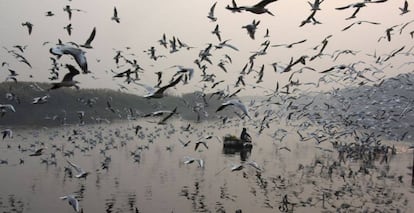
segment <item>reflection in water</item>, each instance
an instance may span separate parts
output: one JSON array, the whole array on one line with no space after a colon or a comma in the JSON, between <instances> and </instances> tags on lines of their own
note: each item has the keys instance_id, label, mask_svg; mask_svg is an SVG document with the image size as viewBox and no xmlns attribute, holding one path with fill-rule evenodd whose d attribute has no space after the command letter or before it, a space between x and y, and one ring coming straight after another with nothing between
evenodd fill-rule
<instances>
[{"instance_id":1,"label":"reflection in water","mask_svg":"<svg viewBox=\"0 0 414 213\"><path fill-rule=\"evenodd\" d=\"M189 131L176 130L174 126L182 126L180 119L175 121L174 125L159 125L141 122L143 135L134 135L134 124L120 122L111 125L67 126L59 129L27 130L15 130L16 136L12 139L7 139L0 146L11 148L1 149L2 158L7 159L8 163L0 165L0 180L3 184L0 193L0 207L3 212L46 212L52 211L72 212L72 209L58 201L59 196L74 194L85 212L234 212L239 209L245 212L306 211L352 211L362 206L373 211L380 206L389 210L396 209L405 210L410 204L409 197L409 177L404 166L398 163L410 161L411 153L392 155L382 162L383 155L377 155L374 161L354 160L339 160L341 155L326 143L318 144L296 142L300 139L291 134L287 134L282 142L274 142L265 129L262 135L252 135L254 148L248 149L223 148L223 143L218 140L213 140L215 136L222 137L228 133L240 132L240 127L225 127L216 131L209 122L198 124L200 128ZM66 161L75 162L90 174L85 178L77 179ZM209 137L208 148L194 151L195 141ZM30 158L29 153L42 146L48 147L42 155ZM189 165L183 162L189 159L202 159L204 163L202 167L195 163ZM187 146L183 146L179 139L192 142ZM357 147L343 147L349 150L363 150ZM71 136L71 142L66 139L62 135ZM25 160L25 164L18 164L21 159ZM28 140L36 136L36 142Z\"/></svg>"}]
</instances>

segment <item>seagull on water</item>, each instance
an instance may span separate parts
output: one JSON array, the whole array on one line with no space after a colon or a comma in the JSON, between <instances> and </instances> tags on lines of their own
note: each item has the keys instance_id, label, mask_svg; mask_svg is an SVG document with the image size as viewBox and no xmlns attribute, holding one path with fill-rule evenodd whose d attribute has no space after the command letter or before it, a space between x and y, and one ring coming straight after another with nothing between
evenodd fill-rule
<instances>
[{"instance_id":1,"label":"seagull on water","mask_svg":"<svg viewBox=\"0 0 414 213\"><path fill-rule=\"evenodd\" d=\"M84 51L78 48L62 44L58 44L56 47L50 48L50 53L57 56L58 58L58 60L61 56L66 54L69 55L73 56L78 65L80 66L84 74L89 73L87 65L87 60Z\"/></svg>"},{"instance_id":2,"label":"seagull on water","mask_svg":"<svg viewBox=\"0 0 414 213\"><path fill-rule=\"evenodd\" d=\"M16 112L16 111L13 105L9 104L0 104L0 117L3 117L6 113L7 112Z\"/></svg>"},{"instance_id":3,"label":"seagull on water","mask_svg":"<svg viewBox=\"0 0 414 213\"><path fill-rule=\"evenodd\" d=\"M71 205L76 212L80 212L80 206L78 201L75 197L75 195L67 195L59 198L63 200L68 200L69 205Z\"/></svg>"}]
</instances>

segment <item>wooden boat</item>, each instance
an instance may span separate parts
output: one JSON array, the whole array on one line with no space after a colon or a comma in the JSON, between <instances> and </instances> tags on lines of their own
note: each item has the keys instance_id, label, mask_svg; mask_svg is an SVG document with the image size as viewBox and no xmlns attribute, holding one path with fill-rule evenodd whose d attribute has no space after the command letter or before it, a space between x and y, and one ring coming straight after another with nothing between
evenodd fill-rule
<instances>
[{"instance_id":1,"label":"wooden boat","mask_svg":"<svg viewBox=\"0 0 414 213\"><path fill-rule=\"evenodd\" d=\"M250 141L244 141L237 137L233 135L225 135L223 141L223 148L238 149L251 149L252 147L252 142Z\"/></svg>"}]
</instances>

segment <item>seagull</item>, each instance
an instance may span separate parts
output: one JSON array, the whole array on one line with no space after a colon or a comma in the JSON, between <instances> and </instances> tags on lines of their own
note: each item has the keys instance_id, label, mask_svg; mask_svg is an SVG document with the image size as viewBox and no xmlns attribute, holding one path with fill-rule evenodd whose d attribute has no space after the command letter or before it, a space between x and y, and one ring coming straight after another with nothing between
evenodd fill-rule
<instances>
[{"instance_id":1,"label":"seagull","mask_svg":"<svg viewBox=\"0 0 414 213\"><path fill-rule=\"evenodd\" d=\"M63 8L63 12L64 11L68 13L68 17L70 21L72 16L72 11L76 11L80 12L83 10L77 9L73 9L69 6L71 5L67 5Z\"/></svg>"},{"instance_id":2,"label":"seagull","mask_svg":"<svg viewBox=\"0 0 414 213\"><path fill-rule=\"evenodd\" d=\"M189 140L186 142L182 141L179 137L178 139L180 143L181 143L183 147L187 147L191 142L191 140Z\"/></svg>"},{"instance_id":3,"label":"seagull","mask_svg":"<svg viewBox=\"0 0 414 213\"><path fill-rule=\"evenodd\" d=\"M46 103L48 98L51 96L48 95L44 95L46 96L37 97L33 98L32 103L33 104L42 104Z\"/></svg>"},{"instance_id":4,"label":"seagull","mask_svg":"<svg viewBox=\"0 0 414 213\"><path fill-rule=\"evenodd\" d=\"M184 157L184 162L182 163L186 164L190 164L196 161L197 161L198 164L200 168L204 168L204 160L200 158L194 158L187 156Z\"/></svg>"},{"instance_id":5,"label":"seagull","mask_svg":"<svg viewBox=\"0 0 414 213\"><path fill-rule=\"evenodd\" d=\"M47 11L45 15L46 16L50 16L48 17L53 16L56 15L51 11Z\"/></svg>"},{"instance_id":6,"label":"seagull","mask_svg":"<svg viewBox=\"0 0 414 213\"><path fill-rule=\"evenodd\" d=\"M203 145L207 150L208 148L208 147L205 141L199 141L197 142L196 142L194 151L195 150L196 151L200 145L200 144L204 144Z\"/></svg>"},{"instance_id":7,"label":"seagull","mask_svg":"<svg viewBox=\"0 0 414 213\"><path fill-rule=\"evenodd\" d=\"M69 205L71 205L74 209L76 212L80 212L79 202L78 201L75 197L74 195L67 195L59 198L63 200L68 200Z\"/></svg>"},{"instance_id":8,"label":"seagull","mask_svg":"<svg viewBox=\"0 0 414 213\"><path fill-rule=\"evenodd\" d=\"M405 0L403 8L399 8L401 12L400 16L401 15L405 15L403 14L407 13L411 11L408 9L408 2L409 1Z\"/></svg>"},{"instance_id":9,"label":"seagull","mask_svg":"<svg viewBox=\"0 0 414 213\"><path fill-rule=\"evenodd\" d=\"M253 20L252 24L249 24L241 27L244 28L247 30L247 31L250 37L250 38L255 39L255 34L257 27L260 22L260 20L256 22L257 21Z\"/></svg>"},{"instance_id":10,"label":"seagull","mask_svg":"<svg viewBox=\"0 0 414 213\"><path fill-rule=\"evenodd\" d=\"M69 24L63 28L67 30L69 36L71 36L71 33L72 29L73 29L71 24Z\"/></svg>"},{"instance_id":11,"label":"seagull","mask_svg":"<svg viewBox=\"0 0 414 213\"><path fill-rule=\"evenodd\" d=\"M91 43L93 40L95 36L96 32L96 27L94 27L89 37L86 42L82 45L80 45L81 47L90 49L91 47L92 49Z\"/></svg>"},{"instance_id":12,"label":"seagull","mask_svg":"<svg viewBox=\"0 0 414 213\"><path fill-rule=\"evenodd\" d=\"M74 81L73 78L75 76L81 73L73 66L68 64L66 64L66 68L69 69L69 73L66 74L61 82L57 83L52 83L52 87L49 90L57 89L63 87L76 87L74 88L79 89L79 86L75 85L80 82L76 81Z\"/></svg>"},{"instance_id":13,"label":"seagull","mask_svg":"<svg viewBox=\"0 0 414 213\"><path fill-rule=\"evenodd\" d=\"M28 32L30 36L32 32L32 30L34 25L31 23L27 21L25 22L20 25L25 26L28 28Z\"/></svg>"},{"instance_id":14,"label":"seagull","mask_svg":"<svg viewBox=\"0 0 414 213\"><path fill-rule=\"evenodd\" d=\"M112 18L110 19L116 21L118 23L120 23L120 18L118 16L117 10L115 6L114 9L114 14Z\"/></svg>"},{"instance_id":15,"label":"seagull","mask_svg":"<svg viewBox=\"0 0 414 213\"><path fill-rule=\"evenodd\" d=\"M215 7L217 3L218 2L215 2L210 9L209 13L207 17L208 18L212 21L214 22L217 21L217 17L214 16L214 13Z\"/></svg>"},{"instance_id":16,"label":"seagull","mask_svg":"<svg viewBox=\"0 0 414 213\"><path fill-rule=\"evenodd\" d=\"M250 115L249 117L248 109L240 100L236 99L231 99L221 104L221 105L216 111L216 112L220 111L229 106L233 106L238 108L243 111L243 112L247 117L251 119Z\"/></svg>"},{"instance_id":17,"label":"seagull","mask_svg":"<svg viewBox=\"0 0 414 213\"><path fill-rule=\"evenodd\" d=\"M51 48L50 49L50 53L57 56L59 58L63 55L67 54L73 56L78 65L80 66L84 74L89 73L87 65L87 60L84 51L78 48L62 44L60 44L55 47Z\"/></svg>"},{"instance_id":18,"label":"seagull","mask_svg":"<svg viewBox=\"0 0 414 213\"><path fill-rule=\"evenodd\" d=\"M219 25L217 24L214 30L213 32L212 30L212 34L215 34L220 42L221 42L221 37L219 27Z\"/></svg>"},{"instance_id":19,"label":"seagull","mask_svg":"<svg viewBox=\"0 0 414 213\"><path fill-rule=\"evenodd\" d=\"M304 39L302 40L288 44L283 44L271 45L271 47L285 46L287 48L292 48L294 45L306 42L307 40L308 39Z\"/></svg>"},{"instance_id":20,"label":"seagull","mask_svg":"<svg viewBox=\"0 0 414 213\"><path fill-rule=\"evenodd\" d=\"M86 178L86 176L90 173L88 172L87 172L77 165L72 162L68 160L66 161L75 169L78 174L74 176L78 178L84 178L82 177Z\"/></svg>"},{"instance_id":21,"label":"seagull","mask_svg":"<svg viewBox=\"0 0 414 213\"><path fill-rule=\"evenodd\" d=\"M377 25L381 24L377 22L365 21L357 21L355 22L354 22L351 24L343 28L342 31L344 31L350 28L354 25L357 24L359 25L363 23L367 23Z\"/></svg>"},{"instance_id":22,"label":"seagull","mask_svg":"<svg viewBox=\"0 0 414 213\"><path fill-rule=\"evenodd\" d=\"M341 7L336 8L334 9L341 10L342 10L350 8L356 8L356 9L352 15L345 19L351 19L356 18L356 14L360 11L361 8L366 6L366 3L382 3L388 1L386 0L378 0L374 1L368 0L363 0L365 1L351 4Z\"/></svg>"},{"instance_id":23,"label":"seagull","mask_svg":"<svg viewBox=\"0 0 414 213\"><path fill-rule=\"evenodd\" d=\"M175 114L177 114L177 107L172 111L170 112L172 113L170 113L165 117L161 119L158 123L159 124L165 124L165 122Z\"/></svg>"},{"instance_id":24,"label":"seagull","mask_svg":"<svg viewBox=\"0 0 414 213\"><path fill-rule=\"evenodd\" d=\"M237 6L237 2L236 4L235 0L232 0L232 6L228 5L225 7L227 9L233 12L233 13L237 12L241 12L241 8Z\"/></svg>"},{"instance_id":25,"label":"seagull","mask_svg":"<svg viewBox=\"0 0 414 213\"><path fill-rule=\"evenodd\" d=\"M43 151L48 147L43 147L45 148L41 148L37 149L31 154L28 156L39 156L43 154Z\"/></svg>"},{"instance_id":26,"label":"seagull","mask_svg":"<svg viewBox=\"0 0 414 213\"><path fill-rule=\"evenodd\" d=\"M165 90L171 87L173 87L178 84L181 80L183 76L184 75L180 75L178 78L171 82L169 84L162 87L144 96L146 98L160 98L164 97L164 94Z\"/></svg>"},{"instance_id":27,"label":"seagull","mask_svg":"<svg viewBox=\"0 0 414 213\"><path fill-rule=\"evenodd\" d=\"M270 12L270 11L265 8L267 5L273 2L278 1L276 0L263 0L258 3L252 6L243 6L239 7L240 9L257 14L260 14L267 13L273 16L275 15Z\"/></svg>"},{"instance_id":28,"label":"seagull","mask_svg":"<svg viewBox=\"0 0 414 213\"><path fill-rule=\"evenodd\" d=\"M13 105L9 104L0 104L0 115L2 118L7 111L16 112L16 111Z\"/></svg>"},{"instance_id":29,"label":"seagull","mask_svg":"<svg viewBox=\"0 0 414 213\"><path fill-rule=\"evenodd\" d=\"M13 131L10 129L5 129L0 132L2 135L2 136L3 141L6 137L13 138Z\"/></svg>"}]
</instances>

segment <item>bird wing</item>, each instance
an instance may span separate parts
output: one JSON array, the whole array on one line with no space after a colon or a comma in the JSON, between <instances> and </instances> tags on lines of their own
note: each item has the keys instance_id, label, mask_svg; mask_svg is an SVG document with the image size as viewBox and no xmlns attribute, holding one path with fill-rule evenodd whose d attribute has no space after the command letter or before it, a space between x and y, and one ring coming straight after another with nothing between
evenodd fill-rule
<instances>
[{"instance_id":1,"label":"bird wing","mask_svg":"<svg viewBox=\"0 0 414 213\"><path fill-rule=\"evenodd\" d=\"M114 9L114 17L117 17L117 10L115 6Z\"/></svg>"},{"instance_id":2,"label":"bird wing","mask_svg":"<svg viewBox=\"0 0 414 213\"><path fill-rule=\"evenodd\" d=\"M72 162L68 160L66 161L79 173L83 173L84 171L82 168Z\"/></svg>"},{"instance_id":3,"label":"bird wing","mask_svg":"<svg viewBox=\"0 0 414 213\"><path fill-rule=\"evenodd\" d=\"M263 8L270 3L277 1L278 0L263 0L261 1L252 7L259 7Z\"/></svg>"},{"instance_id":4,"label":"bird wing","mask_svg":"<svg viewBox=\"0 0 414 213\"><path fill-rule=\"evenodd\" d=\"M210 17L214 17L214 13L215 7L217 3L218 2L215 2L210 9L209 16Z\"/></svg>"},{"instance_id":5,"label":"bird wing","mask_svg":"<svg viewBox=\"0 0 414 213\"><path fill-rule=\"evenodd\" d=\"M217 112L222 110L228 106L232 104L228 102L224 102L226 103L222 103L222 105L215 111Z\"/></svg>"},{"instance_id":6,"label":"bird wing","mask_svg":"<svg viewBox=\"0 0 414 213\"><path fill-rule=\"evenodd\" d=\"M155 93L161 94L167 89L171 87L173 87L178 84L181 80L183 76L184 75L180 75L179 77L167 85L164 86L158 89Z\"/></svg>"},{"instance_id":7,"label":"bird wing","mask_svg":"<svg viewBox=\"0 0 414 213\"><path fill-rule=\"evenodd\" d=\"M66 64L66 68L69 69L69 73L66 74L63 79L62 82L67 81L72 81L74 76L78 75L79 74L81 73L73 66L69 64Z\"/></svg>"},{"instance_id":8,"label":"bird wing","mask_svg":"<svg viewBox=\"0 0 414 213\"><path fill-rule=\"evenodd\" d=\"M94 27L92 32L91 33L89 37L85 43L85 46L90 46L90 45L94 38L96 34L96 27Z\"/></svg>"}]
</instances>

